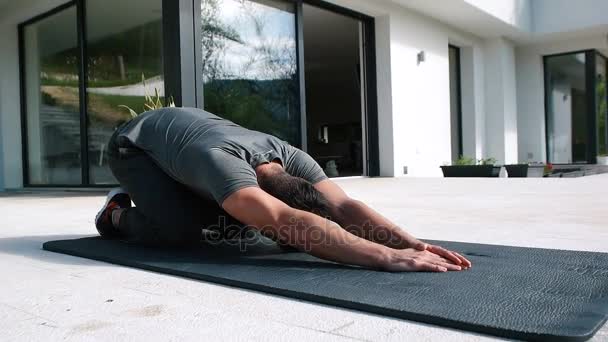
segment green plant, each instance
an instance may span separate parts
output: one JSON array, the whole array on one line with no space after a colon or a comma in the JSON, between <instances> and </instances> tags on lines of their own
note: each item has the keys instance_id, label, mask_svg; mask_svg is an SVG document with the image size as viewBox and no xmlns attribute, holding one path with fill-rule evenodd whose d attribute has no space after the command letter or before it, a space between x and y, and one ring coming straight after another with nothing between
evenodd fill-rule
<instances>
[{"instance_id":1,"label":"green plant","mask_svg":"<svg viewBox=\"0 0 608 342\"><path fill-rule=\"evenodd\" d=\"M471 157L469 157L461 155L454 163L453 165L459 166L463 166L484 165L494 165L497 161L496 159L491 157L489 158L481 159L477 160Z\"/></svg>"},{"instance_id":2,"label":"green plant","mask_svg":"<svg viewBox=\"0 0 608 342\"><path fill-rule=\"evenodd\" d=\"M494 158L490 157L491 158L487 158L478 160L478 164L481 165L493 165L498 161Z\"/></svg>"},{"instance_id":3,"label":"green plant","mask_svg":"<svg viewBox=\"0 0 608 342\"><path fill-rule=\"evenodd\" d=\"M166 107L175 107L174 101L172 97L169 98L166 105L164 105L158 90L157 88L154 88L154 94L153 96L146 94L146 84L144 75L142 73L142 82L144 89L144 112L158 109ZM138 117L137 116L142 113L138 113L128 106L124 105L119 105L119 107L124 108L128 110L132 118Z\"/></svg>"},{"instance_id":4,"label":"green plant","mask_svg":"<svg viewBox=\"0 0 608 342\"><path fill-rule=\"evenodd\" d=\"M476 160L473 158L461 155L456 161L454 165L461 166L470 165L474 165L476 164Z\"/></svg>"}]
</instances>

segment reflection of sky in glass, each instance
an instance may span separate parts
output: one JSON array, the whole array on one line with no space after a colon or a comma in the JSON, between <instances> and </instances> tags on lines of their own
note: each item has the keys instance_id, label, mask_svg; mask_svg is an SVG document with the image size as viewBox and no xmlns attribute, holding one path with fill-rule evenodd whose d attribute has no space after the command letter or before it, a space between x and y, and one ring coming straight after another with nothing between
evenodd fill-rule
<instances>
[{"instance_id":1,"label":"reflection of sky in glass","mask_svg":"<svg viewBox=\"0 0 608 342\"><path fill-rule=\"evenodd\" d=\"M225 73L223 78L230 79L255 79L260 80L283 79L294 74L296 69L295 60L295 18L294 13L251 1L227 0L218 1L220 21L237 32L243 44L230 41L226 42L226 49L221 57ZM260 33L256 29L256 22L260 24ZM270 53L262 53L262 49Z\"/></svg>"}]
</instances>

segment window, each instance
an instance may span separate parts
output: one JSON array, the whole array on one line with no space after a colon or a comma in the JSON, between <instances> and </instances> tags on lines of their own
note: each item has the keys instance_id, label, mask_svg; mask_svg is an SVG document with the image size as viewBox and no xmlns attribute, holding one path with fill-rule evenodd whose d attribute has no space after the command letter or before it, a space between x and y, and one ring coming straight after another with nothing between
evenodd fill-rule
<instances>
[{"instance_id":1,"label":"window","mask_svg":"<svg viewBox=\"0 0 608 342\"><path fill-rule=\"evenodd\" d=\"M130 118L128 111L118 106L125 105L139 113L144 111L144 96L146 92L151 95L158 91L160 95L164 95L164 85L162 65L162 24L161 20L162 0L138 0L134 1L110 0L89 0L87 4L87 57L88 61L87 98L89 179L92 184L112 184L117 183L108 167L104 149L116 126ZM146 80L144 85L141 78Z\"/></svg>"},{"instance_id":2,"label":"window","mask_svg":"<svg viewBox=\"0 0 608 342\"><path fill-rule=\"evenodd\" d=\"M244 0L201 0L204 98L205 109L250 129L261 131L277 136L297 146L301 145L300 138L299 83L297 76L296 27L295 4L291 2L271 0L256 1Z\"/></svg>"},{"instance_id":3,"label":"window","mask_svg":"<svg viewBox=\"0 0 608 342\"><path fill-rule=\"evenodd\" d=\"M377 134L375 127L368 130L367 122L376 120L376 100L367 96L367 92L376 88L374 74L369 68L373 68L373 25L370 18L323 4L307 4L300 1L272 0L201 0L201 43L204 109L248 128L272 134L306 151L324 167L330 176L346 176L377 173L377 145L368 146L368 136Z\"/></svg>"},{"instance_id":4,"label":"window","mask_svg":"<svg viewBox=\"0 0 608 342\"><path fill-rule=\"evenodd\" d=\"M606 82L607 67L605 57L593 50L549 56L545 56L545 92L546 114L547 144L548 161L552 163L564 164L573 163L595 163L597 155L606 153L607 145L606 116L608 116Z\"/></svg>"},{"instance_id":5,"label":"window","mask_svg":"<svg viewBox=\"0 0 608 342\"><path fill-rule=\"evenodd\" d=\"M162 0L139 0L129 1L107 0L89 0L69 3L20 25L20 32L22 76L25 160L24 184L31 186L86 186L117 183L108 168L105 147L109 138L117 125L129 118L128 110L118 106L125 105L139 112L143 112L144 94L164 93L164 80L162 66ZM86 8L86 15L82 16L79 6ZM87 56L86 65L82 65L82 55ZM146 78L146 88L142 83L142 77Z\"/></svg>"},{"instance_id":6,"label":"window","mask_svg":"<svg viewBox=\"0 0 608 342\"><path fill-rule=\"evenodd\" d=\"M76 6L71 6L22 27L21 35L22 49L23 81L25 128L26 164L25 175L31 185L76 185L81 183L81 150L79 72L79 51L78 47Z\"/></svg>"},{"instance_id":7,"label":"window","mask_svg":"<svg viewBox=\"0 0 608 342\"><path fill-rule=\"evenodd\" d=\"M304 4L302 17L303 27L306 115L305 114L308 153L322 166L329 177L360 176L365 173L366 161L365 149L366 137L363 124L365 119L365 81L366 76L364 66L363 32L364 24L360 19L313 5Z\"/></svg>"},{"instance_id":8,"label":"window","mask_svg":"<svg viewBox=\"0 0 608 342\"><path fill-rule=\"evenodd\" d=\"M306 5L308 13L313 9L326 9L329 25L340 26L330 18L347 18L356 28L356 41L348 63L332 62L349 68L340 71L352 82L342 90L330 85L331 91L358 90L351 98L357 109L348 111L357 120L312 128L313 116L306 117L306 74L316 67L304 53L305 45L312 51L319 40L312 36L304 41L304 2L287 0L197 0L193 1L153 0L73 0L19 25L22 102L24 186L45 186L80 187L103 186L117 183L108 167L106 144L116 127L130 117L123 105L142 113L145 94L172 92L177 103L198 104L203 98L204 108L246 127L275 135L297 147L310 148L307 140L319 139L319 132L324 132L338 152L326 151L317 154L319 161L336 160L342 175L355 174L378 174L379 164L373 18L328 4ZM195 80L190 92L180 90L189 79ZM321 67L329 70L330 61L325 58ZM334 52L341 52L337 45L333 44ZM195 66L184 66L195 59ZM314 22L305 24L310 28L316 26ZM193 49L183 48L192 42ZM319 123L327 120L320 115ZM201 92L198 82L204 84ZM331 75L318 75L331 79ZM315 102L312 94L310 104Z\"/></svg>"}]
</instances>

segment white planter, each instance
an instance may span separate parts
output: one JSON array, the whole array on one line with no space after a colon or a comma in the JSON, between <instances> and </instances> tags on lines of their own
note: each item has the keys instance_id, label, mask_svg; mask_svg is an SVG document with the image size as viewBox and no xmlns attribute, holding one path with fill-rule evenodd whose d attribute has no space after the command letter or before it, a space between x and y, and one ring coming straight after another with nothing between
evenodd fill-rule
<instances>
[{"instance_id":1,"label":"white planter","mask_svg":"<svg viewBox=\"0 0 608 342\"><path fill-rule=\"evenodd\" d=\"M608 165L608 156L597 156L597 164L600 165Z\"/></svg>"}]
</instances>

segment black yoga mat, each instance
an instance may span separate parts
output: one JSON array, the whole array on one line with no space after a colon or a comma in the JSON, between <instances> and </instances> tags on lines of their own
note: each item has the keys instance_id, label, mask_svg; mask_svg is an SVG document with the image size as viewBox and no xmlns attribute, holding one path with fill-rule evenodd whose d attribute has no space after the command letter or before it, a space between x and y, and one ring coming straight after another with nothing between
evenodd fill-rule
<instances>
[{"instance_id":1,"label":"black yoga mat","mask_svg":"<svg viewBox=\"0 0 608 342\"><path fill-rule=\"evenodd\" d=\"M388 273L341 265L324 261L302 253L284 253L274 243L243 241L218 244L206 244L201 247L184 249L161 249L138 246L96 237L48 242L42 247L47 250L159 272L254 290L373 313L509 338L560 341L581 341L590 338L604 323L608 315L608 254L598 253L527 248L438 241L431 242L462 253L473 261L474 267L467 271L443 273Z\"/></svg>"}]
</instances>

